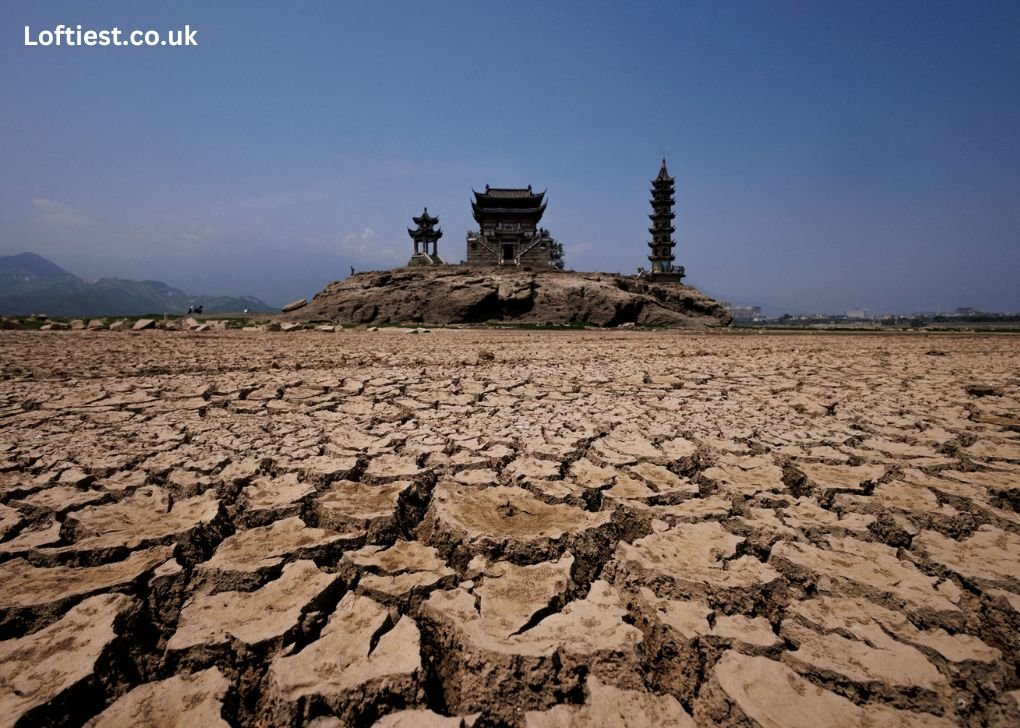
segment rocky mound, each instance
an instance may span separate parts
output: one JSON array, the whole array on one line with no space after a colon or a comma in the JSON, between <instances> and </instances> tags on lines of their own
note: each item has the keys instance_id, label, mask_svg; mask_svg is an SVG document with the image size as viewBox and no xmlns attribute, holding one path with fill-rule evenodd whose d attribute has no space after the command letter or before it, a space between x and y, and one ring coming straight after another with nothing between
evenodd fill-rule
<instances>
[{"instance_id":1,"label":"rocky mound","mask_svg":"<svg viewBox=\"0 0 1020 728\"><path fill-rule=\"evenodd\" d=\"M362 273L328 285L305 306L288 306L283 318L291 320L322 320L346 324L411 323L451 324L508 321L538 323L568 323L579 322L608 327L632 324L690 328L729 324L730 316L717 302L692 287L673 283L653 283L644 278L612 274L453 266Z\"/></svg>"}]
</instances>

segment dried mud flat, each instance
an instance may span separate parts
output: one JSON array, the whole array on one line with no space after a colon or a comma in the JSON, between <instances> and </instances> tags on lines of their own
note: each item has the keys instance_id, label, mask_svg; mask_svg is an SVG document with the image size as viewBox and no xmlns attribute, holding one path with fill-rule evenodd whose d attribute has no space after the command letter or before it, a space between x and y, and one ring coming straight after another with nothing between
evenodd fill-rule
<instances>
[{"instance_id":1,"label":"dried mud flat","mask_svg":"<svg viewBox=\"0 0 1020 728\"><path fill-rule=\"evenodd\" d=\"M392 331L329 333L1 333L0 345L0 725L91 725L674 726L1007 726L1020 722L1020 338L1005 336L871 336L684 334L661 332Z\"/></svg>"}]
</instances>

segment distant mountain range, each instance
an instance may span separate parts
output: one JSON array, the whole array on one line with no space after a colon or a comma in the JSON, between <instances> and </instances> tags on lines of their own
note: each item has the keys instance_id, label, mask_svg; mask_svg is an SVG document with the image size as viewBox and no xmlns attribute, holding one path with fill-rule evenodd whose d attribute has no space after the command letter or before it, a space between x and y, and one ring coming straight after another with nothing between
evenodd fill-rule
<instances>
[{"instance_id":1,"label":"distant mountain range","mask_svg":"<svg viewBox=\"0 0 1020 728\"><path fill-rule=\"evenodd\" d=\"M277 310L258 298L246 296L234 297L224 296L192 295L158 281L138 281L116 278L101 278L95 281L87 281L63 269L51 261L32 252L0 257L0 315L27 315L43 313L53 316L102 316L174 313L186 313L190 306L202 305L204 313L233 313L247 309L252 312L271 312Z\"/></svg>"}]
</instances>

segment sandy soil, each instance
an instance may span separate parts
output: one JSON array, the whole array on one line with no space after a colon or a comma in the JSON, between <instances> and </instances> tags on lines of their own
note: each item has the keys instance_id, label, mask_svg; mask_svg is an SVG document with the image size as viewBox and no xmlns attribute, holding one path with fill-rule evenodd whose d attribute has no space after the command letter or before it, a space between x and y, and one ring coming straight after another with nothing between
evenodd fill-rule
<instances>
[{"instance_id":1,"label":"sandy soil","mask_svg":"<svg viewBox=\"0 0 1020 728\"><path fill-rule=\"evenodd\" d=\"M1011 336L682 334L665 332L384 331L335 333L1 332L0 344L0 725L455 725L1004 726L1020 722L1020 338Z\"/></svg>"}]
</instances>

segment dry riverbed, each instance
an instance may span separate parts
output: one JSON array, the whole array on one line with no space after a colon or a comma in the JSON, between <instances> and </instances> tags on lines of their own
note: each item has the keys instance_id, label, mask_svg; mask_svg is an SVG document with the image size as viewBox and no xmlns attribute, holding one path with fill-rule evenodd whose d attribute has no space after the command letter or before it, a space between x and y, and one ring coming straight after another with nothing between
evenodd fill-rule
<instances>
[{"instance_id":1,"label":"dry riverbed","mask_svg":"<svg viewBox=\"0 0 1020 728\"><path fill-rule=\"evenodd\" d=\"M1020 337L1001 335L812 335L598 331L383 330L375 332L0 332L0 725L131 725L177 717L181 725L584 726L1006 726L1020 723Z\"/></svg>"}]
</instances>

